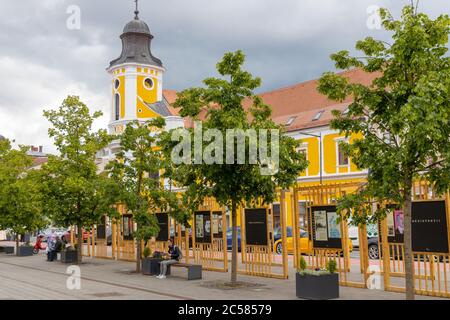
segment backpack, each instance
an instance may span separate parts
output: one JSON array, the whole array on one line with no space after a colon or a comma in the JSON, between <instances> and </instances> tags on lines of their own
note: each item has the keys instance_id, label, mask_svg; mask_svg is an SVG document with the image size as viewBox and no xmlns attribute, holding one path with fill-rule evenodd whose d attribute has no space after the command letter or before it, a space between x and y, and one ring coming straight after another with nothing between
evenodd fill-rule
<instances>
[{"instance_id":1,"label":"backpack","mask_svg":"<svg viewBox=\"0 0 450 320\"><path fill-rule=\"evenodd\" d=\"M174 249L178 255L178 261L182 259L183 257L183 255L181 251L178 246L174 246Z\"/></svg>"}]
</instances>

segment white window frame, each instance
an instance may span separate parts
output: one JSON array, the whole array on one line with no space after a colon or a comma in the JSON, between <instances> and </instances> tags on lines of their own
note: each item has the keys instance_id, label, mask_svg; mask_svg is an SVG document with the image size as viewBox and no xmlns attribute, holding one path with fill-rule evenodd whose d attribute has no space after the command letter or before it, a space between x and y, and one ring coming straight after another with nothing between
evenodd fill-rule
<instances>
[{"instance_id":1,"label":"white window frame","mask_svg":"<svg viewBox=\"0 0 450 320\"><path fill-rule=\"evenodd\" d=\"M335 140L336 152L336 163L337 173L339 173L338 169L341 168L348 168L348 172L350 172L350 162L351 164L350 158L351 157L347 156L347 164L342 164L342 166L339 162L339 144L342 142L349 143L349 140L346 138L341 138L343 137L334 139Z\"/></svg>"},{"instance_id":2,"label":"white window frame","mask_svg":"<svg viewBox=\"0 0 450 320\"><path fill-rule=\"evenodd\" d=\"M307 143L303 143L297 148L297 152L305 151L303 152L305 152L306 159L308 162L309 156L308 149L308 145ZM305 172L306 176L309 176L309 164L305 170Z\"/></svg>"}]
</instances>

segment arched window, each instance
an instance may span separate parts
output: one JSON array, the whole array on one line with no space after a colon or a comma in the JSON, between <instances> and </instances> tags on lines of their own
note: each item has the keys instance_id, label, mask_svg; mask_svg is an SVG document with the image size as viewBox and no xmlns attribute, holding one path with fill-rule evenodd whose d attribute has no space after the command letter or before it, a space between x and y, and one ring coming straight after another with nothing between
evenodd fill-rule
<instances>
[{"instance_id":1,"label":"arched window","mask_svg":"<svg viewBox=\"0 0 450 320\"><path fill-rule=\"evenodd\" d=\"M115 110L115 119L116 121L120 119L120 96L119 94L115 94L115 102L114 106Z\"/></svg>"}]
</instances>

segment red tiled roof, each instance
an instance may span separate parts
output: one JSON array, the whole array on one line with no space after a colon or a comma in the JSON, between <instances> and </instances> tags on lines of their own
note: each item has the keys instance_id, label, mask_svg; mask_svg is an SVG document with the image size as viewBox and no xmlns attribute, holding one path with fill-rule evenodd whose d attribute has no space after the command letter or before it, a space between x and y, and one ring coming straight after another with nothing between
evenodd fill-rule
<instances>
[{"instance_id":1,"label":"red tiled roof","mask_svg":"<svg viewBox=\"0 0 450 320\"><path fill-rule=\"evenodd\" d=\"M317 91L318 83L317 79L260 94L258 95L263 99L264 103L272 107L272 118L276 123L284 125L291 116L297 116L292 124L286 128L289 132L302 129L328 125L333 118L331 112L334 110L344 111L351 100L351 96L342 103L338 103L329 99ZM364 85L370 85L375 78L380 75L376 73L367 73L359 69L352 70L339 73L341 75L348 78L351 83L360 83ZM176 92L172 90L165 90L164 94L169 103L173 103L176 99ZM313 119L316 114L322 110L324 111L319 120L315 121ZM249 99L243 102L244 108L249 108L251 104L251 100Z\"/></svg>"},{"instance_id":2,"label":"red tiled roof","mask_svg":"<svg viewBox=\"0 0 450 320\"><path fill-rule=\"evenodd\" d=\"M36 167L41 165L47 162L48 162L48 157L33 157L33 163L32 167Z\"/></svg>"}]
</instances>

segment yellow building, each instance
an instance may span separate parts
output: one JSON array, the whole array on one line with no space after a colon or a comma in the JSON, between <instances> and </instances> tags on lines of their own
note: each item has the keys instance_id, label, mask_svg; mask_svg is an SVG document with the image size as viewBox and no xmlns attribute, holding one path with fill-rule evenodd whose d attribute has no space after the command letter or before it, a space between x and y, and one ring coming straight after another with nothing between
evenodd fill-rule
<instances>
[{"instance_id":1,"label":"yellow building","mask_svg":"<svg viewBox=\"0 0 450 320\"><path fill-rule=\"evenodd\" d=\"M354 163L343 154L340 143L350 143L358 136L354 135L348 139L329 127L333 110L346 111L349 101L337 104L317 92L317 80L313 80L260 94L264 102L272 107L272 114L274 122L284 125L288 135L303 142L298 151L305 154L309 164L305 172L299 174L297 184L302 186L364 180L367 172L358 170ZM164 90L163 78L166 71L161 60L153 56L150 48L153 37L147 24L139 18L139 13L136 9L134 20L127 23L120 37L122 41L122 54L111 62L107 70L111 77L111 119L108 127L111 134L121 135L126 124L133 120L146 121L155 117L165 117L168 129L192 125L188 119L182 119L171 105L176 101L176 92L172 90ZM358 70L343 73L350 81L368 84L372 81L373 76ZM110 160L119 150L119 141L117 140L99 154L99 166ZM280 203L273 203L273 224L275 228L280 222ZM287 197L287 223L292 226L292 212L291 199ZM300 213L304 213L306 209L305 199L300 199L298 204Z\"/></svg>"}]
</instances>

